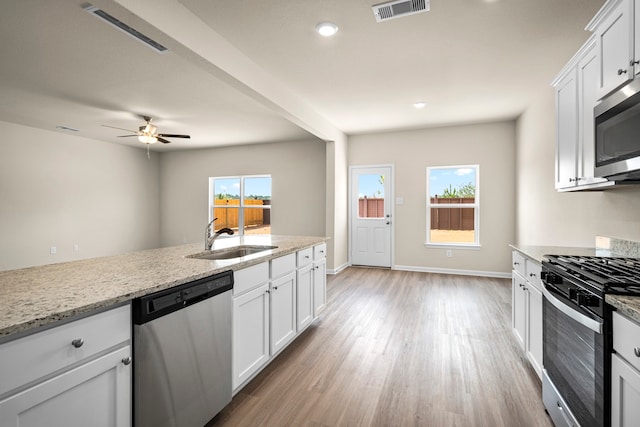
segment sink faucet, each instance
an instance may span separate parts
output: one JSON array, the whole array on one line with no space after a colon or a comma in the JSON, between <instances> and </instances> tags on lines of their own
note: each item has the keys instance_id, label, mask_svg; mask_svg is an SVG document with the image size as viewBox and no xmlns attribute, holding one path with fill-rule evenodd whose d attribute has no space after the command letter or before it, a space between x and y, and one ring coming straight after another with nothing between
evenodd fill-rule
<instances>
[{"instance_id":1,"label":"sink faucet","mask_svg":"<svg viewBox=\"0 0 640 427\"><path fill-rule=\"evenodd\" d=\"M218 219L215 218L207 225L205 235L205 250L211 250L213 244L216 239L222 234L234 235L234 231L231 229L226 227L219 230L212 235L211 232L213 223Z\"/></svg>"}]
</instances>

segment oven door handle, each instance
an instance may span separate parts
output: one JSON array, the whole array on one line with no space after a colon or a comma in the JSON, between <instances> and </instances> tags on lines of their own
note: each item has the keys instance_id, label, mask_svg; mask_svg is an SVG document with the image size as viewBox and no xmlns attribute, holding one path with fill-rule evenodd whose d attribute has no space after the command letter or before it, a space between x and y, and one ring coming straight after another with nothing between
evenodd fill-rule
<instances>
[{"instance_id":1,"label":"oven door handle","mask_svg":"<svg viewBox=\"0 0 640 427\"><path fill-rule=\"evenodd\" d=\"M569 317L598 334L603 334L603 323L589 317L570 307L557 298L545 287L543 287L543 295L554 307Z\"/></svg>"}]
</instances>

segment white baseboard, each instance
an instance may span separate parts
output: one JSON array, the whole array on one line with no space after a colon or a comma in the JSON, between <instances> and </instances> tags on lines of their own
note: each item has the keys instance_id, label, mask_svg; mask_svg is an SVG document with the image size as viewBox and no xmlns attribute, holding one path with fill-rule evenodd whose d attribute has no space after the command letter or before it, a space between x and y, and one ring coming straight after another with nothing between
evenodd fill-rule
<instances>
[{"instance_id":1,"label":"white baseboard","mask_svg":"<svg viewBox=\"0 0 640 427\"><path fill-rule=\"evenodd\" d=\"M350 263L344 263L337 268L335 269L329 269L327 270L327 274L334 275L336 275L350 266Z\"/></svg>"},{"instance_id":2,"label":"white baseboard","mask_svg":"<svg viewBox=\"0 0 640 427\"><path fill-rule=\"evenodd\" d=\"M398 265L392 266L392 270L422 272L446 274L461 275L485 277L500 278L505 278L510 279L512 276L511 272L496 272L486 271L468 270L450 269L440 268L422 267Z\"/></svg>"}]
</instances>

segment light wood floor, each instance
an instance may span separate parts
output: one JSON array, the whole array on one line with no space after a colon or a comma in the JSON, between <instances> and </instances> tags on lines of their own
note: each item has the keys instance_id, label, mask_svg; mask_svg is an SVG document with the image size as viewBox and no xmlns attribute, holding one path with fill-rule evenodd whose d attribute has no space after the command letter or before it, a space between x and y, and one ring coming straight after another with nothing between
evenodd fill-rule
<instances>
[{"instance_id":1,"label":"light wood floor","mask_svg":"<svg viewBox=\"0 0 640 427\"><path fill-rule=\"evenodd\" d=\"M236 396L208 426L509 426L552 426L542 406L540 382L516 344L510 328L511 310L511 293L510 280L358 268L349 268L338 275L328 277L328 305L321 317Z\"/></svg>"}]
</instances>

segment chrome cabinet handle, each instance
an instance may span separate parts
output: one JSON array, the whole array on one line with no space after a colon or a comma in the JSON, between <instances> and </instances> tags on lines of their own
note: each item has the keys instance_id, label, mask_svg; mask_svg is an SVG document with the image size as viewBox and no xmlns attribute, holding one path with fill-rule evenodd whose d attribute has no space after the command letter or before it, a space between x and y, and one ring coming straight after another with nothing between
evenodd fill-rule
<instances>
[{"instance_id":1,"label":"chrome cabinet handle","mask_svg":"<svg viewBox=\"0 0 640 427\"><path fill-rule=\"evenodd\" d=\"M636 357L640 357L640 347L635 347L634 349L634 353Z\"/></svg>"},{"instance_id":2,"label":"chrome cabinet handle","mask_svg":"<svg viewBox=\"0 0 640 427\"><path fill-rule=\"evenodd\" d=\"M84 342L85 341L81 338L77 338L79 339L74 339L71 343L75 348L79 348L83 346Z\"/></svg>"},{"instance_id":3,"label":"chrome cabinet handle","mask_svg":"<svg viewBox=\"0 0 640 427\"><path fill-rule=\"evenodd\" d=\"M122 359L122 363L126 366L130 364L131 364L132 360L133 359L129 356L126 357Z\"/></svg>"},{"instance_id":4,"label":"chrome cabinet handle","mask_svg":"<svg viewBox=\"0 0 640 427\"><path fill-rule=\"evenodd\" d=\"M536 274L534 273L530 273L529 276L532 277L536 277Z\"/></svg>"},{"instance_id":5,"label":"chrome cabinet handle","mask_svg":"<svg viewBox=\"0 0 640 427\"><path fill-rule=\"evenodd\" d=\"M306 254L305 258L308 259L311 257L307 255Z\"/></svg>"},{"instance_id":6,"label":"chrome cabinet handle","mask_svg":"<svg viewBox=\"0 0 640 427\"><path fill-rule=\"evenodd\" d=\"M622 69L618 69L617 74L619 75L626 74L627 72L627 70Z\"/></svg>"},{"instance_id":7,"label":"chrome cabinet handle","mask_svg":"<svg viewBox=\"0 0 640 427\"><path fill-rule=\"evenodd\" d=\"M634 59L630 60L630 64L628 65L632 66L640 64L640 60L632 60Z\"/></svg>"},{"instance_id":8,"label":"chrome cabinet handle","mask_svg":"<svg viewBox=\"0 0 640 427\"><path fill-rule=\"evenodd\" d=\"M519 265L521 264L518 262L513 262L513 264L514 266Z\"/></svg>"}]
</instances>

